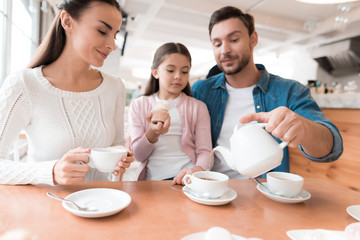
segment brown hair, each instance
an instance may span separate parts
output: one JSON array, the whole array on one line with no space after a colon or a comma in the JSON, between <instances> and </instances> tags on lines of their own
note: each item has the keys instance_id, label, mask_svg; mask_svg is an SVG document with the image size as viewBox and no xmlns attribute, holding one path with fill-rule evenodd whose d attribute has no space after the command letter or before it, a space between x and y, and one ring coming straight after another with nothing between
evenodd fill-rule
<instances>
[{"instance_id":1,"label":"brown hair","mask_svg":"<svg viewBox=\"0 0 360 240\"><path fill-rule=\"evenodd\" d=\"M156 51L154 55L154 59L153 60L151 69L157 69L162 62L164 61L164 57L169 54L178 53L183 55L188 58L191 67L191 57L190 53L186 47L183 44L170 42L171 43L166 43L159 47ZM159 80L157 79L151 74L150 78L147 84L144 94L145 96L149 96L159 91ZM186 95L191 96L191 90L189 82L188 82L185 88L182 90Z\"/></svg>"},{"instance_id":2,"label":"brown hair","mask_svg":"<svg viewBox=\"0 0 360 240\"><path fill-rule=\"evenodd\" d=\"M235 7L230 6L226 6L218 10L213 13L210 19L209 26L209 35L211 35L212 30L215 24L216 24L222 21L232 18L236 18L240 19L248 30L249 36L254 32L255 28L255 22L253 16L249 14L243 12L239 9Z\"/></svg>"},{"instance_id":3,"label":"brown hair","mask_svg":"<svg viewBox=\"0 0 360 240\"><path fill-rule=\"evenodd\" d=\"M57 5L59 11L52 22L51 26L44 39L38 48L28 67L33 68L43 65L48 65L58 59L64 49L66 41L66 37L65 32L61 24L60 14L62 10L68 12L73 19L79 19L84 11L89 8L93 2L103 2L115 7L121 12L119 4L116 0L64 0Z\"/></svg>"}]
</instances>

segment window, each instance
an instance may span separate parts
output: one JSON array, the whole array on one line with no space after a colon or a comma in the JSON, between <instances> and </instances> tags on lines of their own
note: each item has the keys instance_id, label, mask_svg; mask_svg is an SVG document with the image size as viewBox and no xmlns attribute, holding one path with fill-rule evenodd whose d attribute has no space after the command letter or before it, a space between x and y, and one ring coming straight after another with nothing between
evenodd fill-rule
<instances>
[{"instance_id":1,"label":"window","mask_svg":"<svg viewBox=\"0 0 360 240\"><path fill-rule=\"evenodd\" d=\"M4 64L2 64L6 61L5 56L5 50L6 28L6 11L5 13L6 5L6 1L1 1L0 4L0 60L1 64L0 69L0 86L5 73Z\"/></svg>"},{"instance_id":2,"label":"window","mask_svg":"<svg viewBox=\"0 0 360 240\"><path fill-rule=\"evenodd\" d=\"M30 60L33 49L36 48L36 41L37 40L33 41L32 36L33 27L32 18L32 14L29 9L31 9L26 2L28 1L18 0L13 0L12 13L11 36L11 40L10 47L11 45L10 58L10 73L20 69L24 69L26 67Z\"/></svg>"},{"instance_id":3,"label":"window","mask_svg":"<svg viewBox=\"0 0 360 240\"><path fill-rule=\"evenodd\" d=\"M1 0L0 3L0 86L8 74L19 69L23 69L28 65L32 55L35 51L39 41L39 21L40 3L39 1L25 0Z\"/></svg>"}]
</instances>

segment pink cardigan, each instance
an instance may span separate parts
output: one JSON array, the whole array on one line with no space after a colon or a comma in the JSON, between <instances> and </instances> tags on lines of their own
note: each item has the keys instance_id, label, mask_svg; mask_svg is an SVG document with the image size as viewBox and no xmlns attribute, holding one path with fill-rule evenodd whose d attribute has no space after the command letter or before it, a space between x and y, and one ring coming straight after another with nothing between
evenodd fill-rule
<instances>
[{"instance_id":1,"label":"pink cardigan","mask_svg":"<svg viewBox=\"0 0 360 240\"><path fill-rule=\"evenodd\" d=\"M180 101L175 105L179 112L182 123L182 144L183 150L189 157L195 166L200 166L204 169L209 168L209 158L212 147L211 142L211 138L210 117L206 105L202 102L183 93L181 93ZM149 142L145 135L149 125L146 119L145 115L151 112L152 109L156 102L155 101L154 96L143 96L134 100L131 105L129 115L131 146L135 160L141 162L138 171L138 180L146 180L146 168L149 156L150 156L155 146Z\"/></svg>"}]
</instances>

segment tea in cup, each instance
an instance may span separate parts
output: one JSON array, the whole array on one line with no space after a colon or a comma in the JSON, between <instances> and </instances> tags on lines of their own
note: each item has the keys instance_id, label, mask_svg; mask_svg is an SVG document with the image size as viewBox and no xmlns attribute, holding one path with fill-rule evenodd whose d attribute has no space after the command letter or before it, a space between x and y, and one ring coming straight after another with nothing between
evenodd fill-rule
<instances>
[{"instance_id":1,"label":"tea in cup","mask_svg":"<svg viewBox=\"0 0 360 240\"><path fill-rule=\"evenodd\" d=\"M210 198L218 198L222 196L225 192L227 190L229 177L226 175L218 172L208 171L200 171L192 174L186 174L183 179L185 185L190 188L198 194L200 195L207 196ZM188 181L189 179L191 182L190 184Z\"/></svg>"},{"instance_id":2,"label":"tea in cup","mask_svg":"<svg viewBox=\"0 0 360 240\"><path fill-rule=\"evenodd\" d=\"M271 193L281 196L288 197L290 198L295 196L301 192L303 185L304 181L303 177L300 176L295 174L284 172L271 172L267 173L267 184L269 189Z\"/></svg>"},{"instance_id":3,"label":"tea in cup","mask_svg":"<svg viewBox=\"0 0 360 240\"><path fill-rule=\"evenodd\" d=\"M95 149L91 149L91 153L89 153L89 166L97 169L102 172L112 172L116 170L116 167L123 157L126 156L128 151L126 149L112 148L93 148Z\"/></svg>"}]
</instances>

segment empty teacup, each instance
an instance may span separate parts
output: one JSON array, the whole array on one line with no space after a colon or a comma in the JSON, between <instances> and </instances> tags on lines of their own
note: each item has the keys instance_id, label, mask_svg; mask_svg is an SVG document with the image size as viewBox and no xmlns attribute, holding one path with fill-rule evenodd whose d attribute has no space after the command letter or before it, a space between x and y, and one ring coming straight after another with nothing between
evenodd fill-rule
<instances>
[{"instance_id":1,"label":"empty teacup","mask_svg":"<svg viewBox=\"0 0 360 240\"><path fill-rule=\"evenodd\" d=\"M112 172L117 169L116 168L117 165L121 160L124 156L127 156L127 150L125 149L113 148L93 148L95 149L91 149L91 153L89 153L89 165L92 167L97 169L102 172Z\"/></svg>"},{"instance_id":2,"label":"empty teacup","mask_svg":"<svg viewBox=\"0 0 360 240\"><path fill-rule=\"evenodd\" d=\"M229 177L226 175L221 173L209 171L201 171L191 174L193 175L186 174L183 179L185 185L190 188L198 194L201 195L206 196L209 198L218 198L222 196L225 192L227 190ZM190 178L191 183L187 182Z\"/></svg>"},{"instance_id":3,"label":"empty teacup","mask_svg":"<svg viewBox=\"0 0 360 240\"><path fill-rule=\"evenodd\" d=\"M293 197L299 193L301 192L303 185L304 179L300 176L295 174L284 172L270 172L268 173L267 174L267 181L268 187L271 193L281 196L288 197Z\"/></svg>"}]
</instances>

